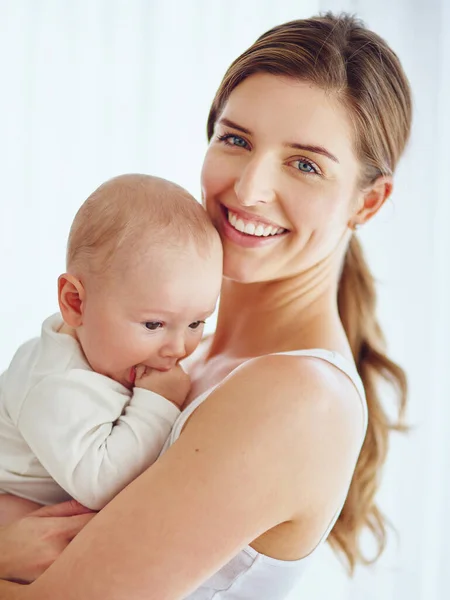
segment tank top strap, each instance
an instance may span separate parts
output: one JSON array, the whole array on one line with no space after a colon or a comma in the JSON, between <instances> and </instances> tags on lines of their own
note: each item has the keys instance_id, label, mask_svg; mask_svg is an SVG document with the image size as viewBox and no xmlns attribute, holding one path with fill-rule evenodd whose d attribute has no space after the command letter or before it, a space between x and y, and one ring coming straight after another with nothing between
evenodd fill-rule
<instances>
[{"instance_id":1,"label":"tank top strap","mask_svg":"<svg viewBox=\"0 0 450 600\"><path fill-rule=\"evenodd\" d=\"M364 431L367 426L368 417L368 413L366 400L366 396L362 380L354 364L339 353L334 351L319 348L317 349L296 350L287 352L273 353L276 355L283 355L302 356L321 359L331 364L346 375L351 381L358 392L362 405L364 420Z\"/></svg>"}]
</instances>

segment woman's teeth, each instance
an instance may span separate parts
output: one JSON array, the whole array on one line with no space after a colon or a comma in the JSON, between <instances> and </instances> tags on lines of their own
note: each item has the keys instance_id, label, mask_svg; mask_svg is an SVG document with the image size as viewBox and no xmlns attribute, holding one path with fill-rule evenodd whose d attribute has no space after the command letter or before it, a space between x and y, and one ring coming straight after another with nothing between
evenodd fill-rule
<instances>
[{"instance_id":1,"label":"woman's teeth","mask_svg":"<svg viewBox=\"0 0 450 600\"><path fill-rule=\"evenodd\" d=\"M268 225L264 225L258 222L255 222L244 220L228 209L228 221L234 229L245 234L260 237L266 237L280 234L285 232L287 230L280 227Z\"/></svg>"}]
</instances>

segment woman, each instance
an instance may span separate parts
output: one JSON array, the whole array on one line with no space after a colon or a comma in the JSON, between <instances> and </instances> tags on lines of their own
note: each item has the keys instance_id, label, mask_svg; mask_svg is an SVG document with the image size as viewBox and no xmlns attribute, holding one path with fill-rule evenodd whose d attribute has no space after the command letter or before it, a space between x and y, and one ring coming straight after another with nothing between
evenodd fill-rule
<instances>
[{"instance_id":1,"label":"woman","mask_svg":"<svg viewBox=\"0 0 450 600\"><path fill-rule=\"evenodd\" d=\"M318 547L327 537L352 568L362 557L358 536L367 526L383 548L384 522L373 501L392 426L382 408L376 386L382 378L397 387L401 415L405 402L404 373L384 355L382 335L374 313L374 287L354 231L373 217L392 192L392 174L408 139L411 117L410 89L397 57L379 37L352 18L328 16L283 24L266 33L231 65L214 99L208 121L209 146L202 171L203 201L223 240L225 276L215 336L205 342L190 371L193 382L191 400L175 426L163 456L93 519L75 507L77 525L71 529L68 518L48 519L38 514L15 522L0 535L0 544L15 542L17 559L9 558L10 579L34 579L22 548L50 548L55 555L81 527L81 531L51 568L28 587L3 581L0 598L87 600L105 597L117 599L285 599ZM71 513L67 505L56 509Z\"/></svg>"}]
</instances>

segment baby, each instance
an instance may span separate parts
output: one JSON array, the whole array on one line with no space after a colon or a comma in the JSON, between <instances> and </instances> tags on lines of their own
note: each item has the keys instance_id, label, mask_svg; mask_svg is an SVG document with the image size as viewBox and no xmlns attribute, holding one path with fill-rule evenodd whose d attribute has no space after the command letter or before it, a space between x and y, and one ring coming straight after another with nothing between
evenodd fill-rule
<instances>
[{"instance_id":1,"label":"baby","mask_svg":"<svg viewBox=\"0 0 450 600\"><path fill-rule=\"evenodd\" d=\"M219 237L203 208L185 190L165 180L145 175L123 175L104 183L86 201L77 213L69 234L66 271L58 280L59 313L43 322L41 336L21 346L0 381L0 490L40 504L52 504L72 497L93 510L99 510L130 482L156 460L190 390L190 380L178 363L193 352L201 340L205 320L214 310L220 289L222 272L222 251Z\"/></svg>"}]
</instances>

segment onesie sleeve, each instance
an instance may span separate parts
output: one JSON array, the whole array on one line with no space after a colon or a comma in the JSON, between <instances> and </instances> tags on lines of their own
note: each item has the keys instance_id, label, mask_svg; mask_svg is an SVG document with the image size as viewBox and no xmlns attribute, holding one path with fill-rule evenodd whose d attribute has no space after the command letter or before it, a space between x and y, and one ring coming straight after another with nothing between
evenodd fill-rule
<instances>
[{"instance_id":1,"label":"onesie sleeve","mask_svg":"<svg viewBox=\"0 0 450 600\"><path fill-rule=\"evenodd\" d=\"M22 406L17 425L21 434L33 452L52 478L75 499L93 510L100 510L119 492L157 459L176 419L180 412L178 408L161 395L136 387L131 399L128 390L113 380L94 372L78 369L74 369L66 373L47 377L32 388Z\"/></svg>"}]
</instances>

